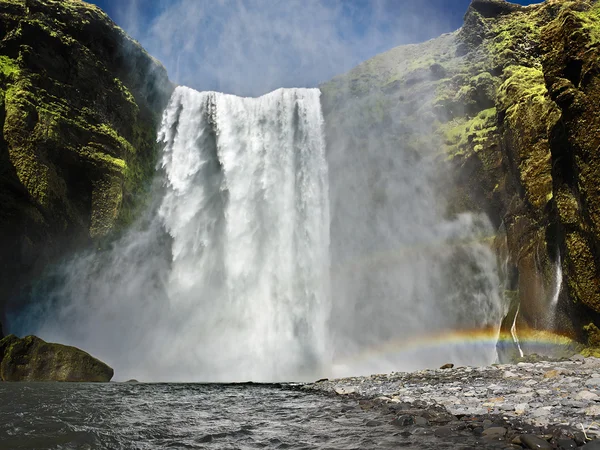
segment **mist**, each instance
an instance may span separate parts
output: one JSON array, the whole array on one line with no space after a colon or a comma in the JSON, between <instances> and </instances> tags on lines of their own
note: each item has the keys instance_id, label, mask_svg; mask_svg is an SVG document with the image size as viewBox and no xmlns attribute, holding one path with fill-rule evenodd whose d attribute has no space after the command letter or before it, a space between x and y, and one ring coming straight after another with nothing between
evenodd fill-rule
<instances>
[{"instance_id":1,"label":"mist","mask_svg":"<svg viewBox=\"0 0 600 450\"><path fill-rule=\"evenodd\" d=\"M415 117L396 92L356 92L355 85L340 83L337 102L315 90L275 89L316 86L378 52L448 30L448 23L433 12L391 9L392 2L372 2L367 15L353 4L321 0L279 2L222 0L218 2L183 0L163 3L162 11L149 24L136 21L143 3L132 2L122 16L126 27L151 53L166 64L174 81L200 90L262 97L249 99L178 87L164 115L159 139L163 148L148 210L124 235L103 250L88 251L50 269L33 290L31 308L9 321L20 334L34 333L47 340L78 346L116 367L116 379L134 378L147 381L285 381L429 367L447 363L485 365L496 360L495 339L505 310L502 283L489 239L496 232L485 215L468 211L450 215L441 180L450 167L440 162L436 152L441 144L426 119L432 115L431 91L420 98L421 109ZM489 331L489 338L452 347L442 343L460 332ZM375 105L386 105L381 117L374 121L368 115ZM427 136L416 148L409 141L416 136ZM421 343L438 339L434 346Z\"/></svg>"}]
</instances>

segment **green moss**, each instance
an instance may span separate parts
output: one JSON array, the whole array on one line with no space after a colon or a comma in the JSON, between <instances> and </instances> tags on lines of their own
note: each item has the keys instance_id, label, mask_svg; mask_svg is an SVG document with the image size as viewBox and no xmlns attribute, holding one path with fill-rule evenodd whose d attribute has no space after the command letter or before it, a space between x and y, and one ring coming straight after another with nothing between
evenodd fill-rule
<instances>
[{"instance_id":1,"label":"green moss","mask_svg":"<svg viewBox=\"0 0 600 450\"><path fill-rule=\"evenodd\" d=\"M600 3L594 2L591 7L588 11L576 11L573 13L580 21L580 23L585 31L588 33L591 38L589 45L591 46L597 44L600 40Z\"/></svg>"},{"instance_id":2,"label":"green moss","mask_svg":"<svg viewBox=\"0 0 600 450\"><path fill-rule=\"evenodd\" d=\"M0 381L48 381L89 382L108 382L112 377L114 372L110 367L86 353L76 348L52 343L48 343L34 336L30 336L20 339L12 335L0 340L1 361L0 368Z\"/></svg>"},{"instance_id":3,"label":"green moss","mask_svg":"<svg viewBox=\"0 0 600 450\"><path fill-rule=\"evenodd\" d=\"M527 107L527 103L539 101L541 102L545 101L548 93L545 83L543 73L540 69L536 68L521 66L509 66L504 71L505 82L500 86L498 94L498 101L502 106L507 106L506 113L509 118L515 116L518 110L522 106Z\"/></svg>"},{"instance_id":4,"label":"green moss","mask_svg":"<svg viewBox=\"0 0 600 450\"><path fill-rule=\"evenodd\" d=\"M119 78L115 78L113 80L117 90L120 92L125 100L130 103L131 106L134 110L135 114L139 113L139 108L133 95L129 89L125 86Z\"/></svg>"},{"instance_id":5,"label":"green moss","mask_svg":"<svg viewBox=\"0 0 600 450\"><path fill-rule=\"evenodd\" d=\"M600 351L600 330L594 323L590 323L582 328L587 335L587 344L591 347L595 347Z\"/></svg>"},{"instance_id":6,"label":"green moss","mask_svg":"<svg viewBox=\"0 0 600 450\"><path fill-rule=\"evenodd\" d=\"M477 153L482 151L491 134L495 133L497 129L496 120L496 108L490 108L480 112L476 117L469 120L463 119L454 120L442 126L441 130L445 138L446 152L449 158L453 158L459 156L467 156L474 152Z\"/></svg>"},{"instance_id":7,"label":"green moss","mask_svg":"<svg viewBox=\"0 0 600 450\"><path fill-rule=\"evenodd\" d=\"M542 19L536 10L528 14L508 14L489 21L490 27L490 35L494 37L486 41L486 52L489 56L489 64L494 68L503 68L513 64L530 65L536 65L536 60L535 51L540 39L540 32Z\"/></svg>"},{"instance_id":8,"label":"green moss","mask_svg":"<svg viewBox=\"0 0 600 450\"><path fill-rule=\"evenodd\" d=\"M16 62L12 59L4 55L0 55L0 73L5 77L13 77L19 74L20 70Z\"/></svg>"}]
</instances>

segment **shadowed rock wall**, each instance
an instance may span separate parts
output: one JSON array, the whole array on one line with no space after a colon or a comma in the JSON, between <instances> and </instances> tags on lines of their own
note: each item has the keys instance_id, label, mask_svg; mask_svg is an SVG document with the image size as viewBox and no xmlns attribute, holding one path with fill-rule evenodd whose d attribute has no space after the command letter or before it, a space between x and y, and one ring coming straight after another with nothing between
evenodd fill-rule
<instances>
[{"instance_id":1,"label":"shadowed rock wall","mask_svg":"<svg viewBox=\"0 0 600 450\"><path fill-rule=\"evenodd\" d=\"M109 19L99 8L77 0L0 0L0 219L0 322L8 306L17 308L22 288L48 264L78 248L96 243L130 221L145 199L145 189L155 169L156 155L156 125L173 88L162 65L148 54Z\"/></svg>"}]
</instances>

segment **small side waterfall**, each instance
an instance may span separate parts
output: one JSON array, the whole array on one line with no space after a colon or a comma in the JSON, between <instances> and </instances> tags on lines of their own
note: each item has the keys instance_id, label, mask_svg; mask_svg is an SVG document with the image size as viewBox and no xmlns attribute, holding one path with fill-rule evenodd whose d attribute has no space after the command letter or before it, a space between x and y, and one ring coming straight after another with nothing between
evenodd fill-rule
<instances>
[{"instance_id":1,"label":"small side waterfall","mask_svg":"<svg viewBox=\"0 0 600 450\"><path fill-rule=\"evenodd\" d=\"M558 253L557 258L555 265L554 284L554 288L552 297L550 301L550 308L554 315L557 307L560 294L562 287L563 279L562 270L562 266L560 253Z\"/></svg>"}]
</instances>

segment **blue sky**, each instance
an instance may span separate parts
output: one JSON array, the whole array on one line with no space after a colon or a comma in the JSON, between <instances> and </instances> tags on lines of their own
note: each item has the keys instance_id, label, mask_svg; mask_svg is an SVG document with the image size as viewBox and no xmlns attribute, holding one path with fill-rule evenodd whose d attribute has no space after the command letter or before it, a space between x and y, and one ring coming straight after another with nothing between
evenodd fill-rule
<instances>
[{"instance_id":1,"label":"blue sky","mask_svg":"<svg viewBox=\"0 0 600 450\"><path fill-rule=\"evenodd\" d=\"M173 81L200 90L214 90L242 95L260 95L280 87L312 87L350 69L366 59L398 45L423 41L459 28L470 0L90 0L109 14L112 19L134 37L153 55L164 63ZM538 1L520 0L514 3L530 4Z\"/></svg>"}]
</instances>

